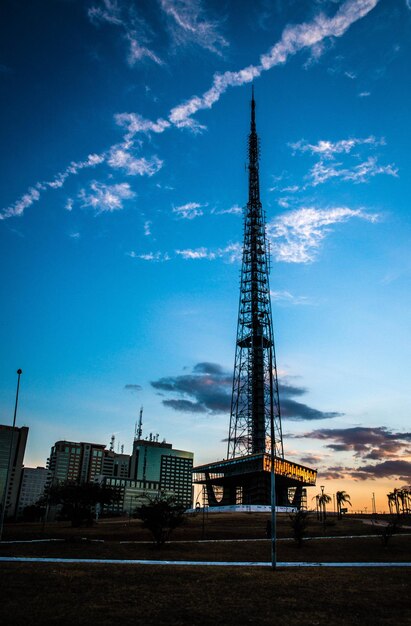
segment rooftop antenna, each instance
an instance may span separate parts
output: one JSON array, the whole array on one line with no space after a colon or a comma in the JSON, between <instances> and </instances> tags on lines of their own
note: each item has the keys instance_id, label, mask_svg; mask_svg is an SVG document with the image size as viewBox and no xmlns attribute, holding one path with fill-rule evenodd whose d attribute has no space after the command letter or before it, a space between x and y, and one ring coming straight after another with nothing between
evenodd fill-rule
<instances>
[{"instance_id":1,"label":"rooftop antenna","mask_svg":"<svg viewBox=\"0 0 411 626\"><path fill-rule=\"evenodd\" d=\"M142 426L143 406L141 406L139 417L138 426L136 422L135 435L135 440L141 440L142 438Z\"/></svg>"},{"instance_id":2,"label":"rooftop antenna","mask_svg":"<svg viewBox=\"0 0 411 626\"><path fill-rule=\"evenodd\" d=\"M124 444L122 444L121 447L121 454L124 454Z\"/></svg>"},{"instance_id":3,"label":"rooftop antenna","mask_svg":"<svg viewBox=\"0 0 411 626\"><path fill-rule=\"evenodd\" d=\"M112 453L114 450L115 440L115 436L114 433L111 437L110 441L110 445L109 449Z\"/></svg>"}]
</instances>

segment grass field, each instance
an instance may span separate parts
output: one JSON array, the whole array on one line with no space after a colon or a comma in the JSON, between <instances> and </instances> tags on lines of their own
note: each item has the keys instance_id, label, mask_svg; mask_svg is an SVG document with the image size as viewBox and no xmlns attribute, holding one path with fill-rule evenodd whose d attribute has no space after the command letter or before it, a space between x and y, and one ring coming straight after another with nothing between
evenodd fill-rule
<instances>
[{"instance_id":1,"label":"grass field","mask_svg":"<svg viewBox=\"0 0 411 626\"><path fill-rule=\"evenodd\" d=\"M272 624L281 620L281 624L411 624L411 568L278 569L274 572L267 568L254 568L83 564L0 563L0 624L27 624L142 624ZM0 544L0 555L91 558L238 561L270 561L270 546L265 537L266 516L262 514L209 515L205 522L205 533L207 539L259 539L255 541L198 543L203 533L203 517L190 518L185 526L176 531L173 542L159 549L148 543L121 543L145 541L151 539L139 522L125 520L103 521L91 529L72 529L66 524L54 524L46 527L44 536L63 539L59 542ZM397 534L385 548L379 537L371 536L381 531L354 518L347 518L326 528L328 539L311 538L300 548L292 541L278 541L278 561L411 561L411 536ZM25 524L7 526L5 539L27 540L42 535L40 526ZM283 539L291 536L289 520L285 517L279 519L278 534ZM314 537L322 534L323 526L313 519L308 533ZM355 538L343 539L348 534Z\"/></svg>"}]
</instances>

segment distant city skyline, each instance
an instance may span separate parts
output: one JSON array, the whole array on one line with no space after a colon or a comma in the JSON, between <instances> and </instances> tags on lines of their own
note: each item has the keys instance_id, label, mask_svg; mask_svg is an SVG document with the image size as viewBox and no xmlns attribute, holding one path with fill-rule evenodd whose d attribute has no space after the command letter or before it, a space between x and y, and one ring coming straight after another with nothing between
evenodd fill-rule
<instances>
[{"instance_id":1,"label":"distant city skyline","mask_svg":"<svg viewBox=\"0 0 411 626\"><path fill-rule=\"evenodd\" d=\"M377 509L387 508L386 493L411 482L409 363L411 358L409 164L411 90L409 81L411 8L408 1L366 0L281 2L159 0L143 2L105 0L40 3L5 1L0 9L3 49L0 59L1 125L3 184L0 191L0 237L3 269L1 343L0 424L12 423L16 368L23 368L17 424L30 426L25 465L43 465L52 445L59 439L109 444L112 433L129 454L141 404L144 408L144 429L195 453L195 465L226 457L238 299L243 207L247 200L246 149L252 80L256 92L258 133L261 139L260 186L273 258L270 279L286 458L318 468L318 482L329 494L343 488L351 494L354 509L371 507L371 493L376 493Z\"/></svg>"}]
</instances>

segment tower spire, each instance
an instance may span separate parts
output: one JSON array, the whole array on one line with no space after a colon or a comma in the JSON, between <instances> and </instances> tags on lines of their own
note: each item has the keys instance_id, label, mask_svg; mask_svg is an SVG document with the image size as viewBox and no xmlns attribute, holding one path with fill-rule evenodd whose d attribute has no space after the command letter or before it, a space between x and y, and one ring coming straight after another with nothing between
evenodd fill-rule
<instances>
[{"instance_id":1,"label":"tower spire","mask_svg":"<svg viewBox=\"0 0 411 626\"><path fill-rule=\"evenodd\" d=\"M248 139L248 199L244 220L244 235L237 334L228 448L228 458L252 454L268 452L271 446L271 424L273 424L275 454L283 459L283 447L280 411L269 284L269 261L266 241L265 218L260 199L259 178L259 141L256 129L254 87L252 88L250 133Z\"/></svg>"}]
</instances>

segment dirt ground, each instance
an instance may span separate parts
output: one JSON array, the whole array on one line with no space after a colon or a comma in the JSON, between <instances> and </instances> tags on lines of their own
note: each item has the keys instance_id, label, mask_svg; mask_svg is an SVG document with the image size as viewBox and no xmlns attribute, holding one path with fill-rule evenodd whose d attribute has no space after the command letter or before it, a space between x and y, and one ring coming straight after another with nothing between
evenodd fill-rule
<instances>
[{"instance_id":1,"label":"dirt ground","mask_svg":"<svg viewBox=\"0 0 411 626\"><path fill-rule=\"evenodd\" d=\"M281 623L285 625L344 624L386 625L410 624L410 571L395 569L281 569L274 571L261 568L239 568L101 565L1 564L0 621L4 625L83 624L201 625L216 624L232 625Z\"/></svg>"},{"instance_id":2,"label":"dirt ground","mask_svg":"<svg viewBox=\"0 0 411 626\"><path fill-rule=\"evenodd\" d=\"M92 539L103 539L112 541L139 540L151 541L151 536L139 520L126 518L113 518L109 519L101 519L92 528L71 528L69 522L47 523L44 528L42 524L24 523L6 524L4 529L3 540L23 540L49 538L65 538L86 537ZM268 513L231 513L225 514L213 513L203 515L200 513L187 516L184 525L176 529L173 534L172 540L227 539L245 538L250 539L266 538L266 524L270 517ZM375 534L381 531L381 527L369 523L365 524L362 520L372 521L371 515L367 517L347 516L341 521L332 516L328 518L325 525L317 520L312 513L307 531L308 536L313 537L326 535L330 536ZM278 514L277 519L277 537L292 537L292 532L288 514ZM411 520L404 520L404 524L411 526ZM386 516L379 516L378 521L384 520Z\"/></svg>"},{"instance_id":3,"label":"dirt ground","mask_svg":"<svg viewBox=\"0 0 411 626\"><path fill-rule=\"evenodd\" d=\"M261 567L159 566L112 564L7 563L0 562L0 624L11 625L115 623L152 625L272 624L280 620L283 625L338 624L411 624L411 568L279 568L275 571ZM172 542L159 549L154 547L146 530L135 520L106 520L89 529L72 529L65 523L47 525L43 533L41 525L25 524L7 525L4 540L26 541L38 537L61 539L54 543L0 543L0 555L53 557L217 561L270 561L270 542L265 538L266 514L213 515L192 517L176 531ZM411 562L411 538L409 529L392 537L385 547L379 535L381 528L364 524L354 516L341 521L333 520L325 528L326 538L318 538L324 533L324 526L313 519L307 533L311 536L300 549L292 539L289 519L285 516L278 521L278 561ZM258 539L253 541L221 541L221 539ZM216 541L198 542L203 537Z\"/></svg>"}]
</instances>

